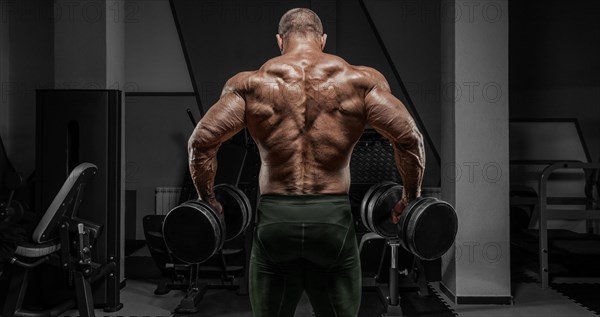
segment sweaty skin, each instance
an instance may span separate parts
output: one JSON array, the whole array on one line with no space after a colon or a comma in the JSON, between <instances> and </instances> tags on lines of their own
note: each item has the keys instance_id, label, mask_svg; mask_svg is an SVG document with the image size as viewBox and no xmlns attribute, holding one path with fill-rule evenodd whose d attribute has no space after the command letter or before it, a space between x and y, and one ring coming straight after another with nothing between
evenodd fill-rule
<instances>
[{"instance_id":1,"label":"sweaty skin","mask_svg":"<svg viewBox=\"0 0 600 317\"><path fill-rule=\"evenodd\" d=\"M216 153L222 143L246 127L259 148L262 164L259 178L260 194L306 195L311 194L347 194L350 186L350 172L349 165L352 151L367 123L393 144L395 161L403 181L404 189L403 196L392 212L394 223L409 201L419 196L425 163L425 157L422 136L403 103L392 95L388 83L381 73L369 67L352 66L339 57L324 53L318 47L298 43L298 45L289 45L282 55L267 61L259 70L239 73L227 81L220 98L209 110L195 128L188 145L191 176L200 197L222 212L221 206L215 199L213 188L214 179L217 168Z\"/></svg>"}]
</instances>

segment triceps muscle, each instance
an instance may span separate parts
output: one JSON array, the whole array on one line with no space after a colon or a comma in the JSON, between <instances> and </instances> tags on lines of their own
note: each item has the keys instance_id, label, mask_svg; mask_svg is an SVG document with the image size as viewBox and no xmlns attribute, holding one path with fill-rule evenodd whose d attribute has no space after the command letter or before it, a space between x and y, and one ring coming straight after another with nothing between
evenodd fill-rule
<instances>
[{"instance_id":1,"label":"triceps muscle","mask_svg":"<svg viewBox=\"0 0 600 317\"><path fill-rule=\"evenodd\" d=\"M190 173L195 187L198 194L201 199L211 202L215 200L213 189L215 176L217 169L217 152L223 142L230 138L245 127L245 100L233 90L224 94L218 102L210 108L195 128L188 143L189 163Z\"/></svg>"}]
</instances>

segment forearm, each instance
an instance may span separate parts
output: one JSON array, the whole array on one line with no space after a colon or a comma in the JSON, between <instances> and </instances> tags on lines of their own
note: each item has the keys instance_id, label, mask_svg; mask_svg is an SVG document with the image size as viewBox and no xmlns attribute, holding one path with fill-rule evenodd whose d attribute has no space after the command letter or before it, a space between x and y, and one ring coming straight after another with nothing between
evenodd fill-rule
<instances>
[{"instance_id":1,"label":"forearm","mask_svg":"<svg viewBox=\"0 0 600 317\"><path fill-rule=\"evenodd\" d=\"M403 185L403 195L402 199L405 204L420 196L421 187L424 171L423 162L413 153L408 152L396 149L394 154L397 167L401 176Z\"/></svg>"},{"instance_id":2,"label":"forearm","mask_svg":"<svg viewBox=\"0 0 600 317\"><path fill-rule=\"evenodd\" d=\"M421 187L425 166L425 156L423 139L421 134L412 119L404 119L397 122L391 121L390 126L382 125L372 125L377 131L388 139L392 143L394 150L394 157L396 165L402 179L403 187L404 187L402 200L405 205L410 201L420 196Z\"/></svg>"},{"instance_id":3,"label":"forearm","mask_svg":"<svg viewBox=\"0 0 600 317\"><path fill-rule=\"evenodd\" d=\"M415 128L406 139L400 140L394 142L394 157L399 172L402 178L404 190L402 199L405 204L420 196L421 187L425 166L425 160L423 140L420 133Z\"/></svg>"},{"instance_id":4,"label":"forearm","mask_svg":"<svg viewBox=\"0 0 600 317\"><path fill-rule=\"evenodd\" d=\"M213 189L215 176L217 169L217 161L216 154L219 146L202 146L200 141L192 137L189 144L189 167L192 180L200 199L210 202L214 202L215 198Z\"/></svg>"}]
</instances>

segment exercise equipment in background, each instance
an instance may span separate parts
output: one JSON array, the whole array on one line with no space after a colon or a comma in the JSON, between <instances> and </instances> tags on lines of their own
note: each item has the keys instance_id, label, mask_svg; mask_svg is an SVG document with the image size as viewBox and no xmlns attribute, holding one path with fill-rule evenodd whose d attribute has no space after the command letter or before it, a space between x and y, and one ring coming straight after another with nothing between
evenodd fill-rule
<instances>
[{"instance_id":1,"label":"exercise equipment in background","mask_svg":"<svg viewBox=\"0 0 600 317\"><path fill-rule=\"evenodd\" d=\"M94 250L95 260L101 263L115 262L118 267L113 273L102 278L97 283L93 293L94 303L108 313L121 309L120 292L123 281L122 277L124 245L121 235L122 199L124 181L122 149L122 91L110 89L80 90L36 90L36 192L35 209L43 211L51 205L54 193L58 192L62 185L62 181L69 176L70 171L83 162L91 162L98 167L98 174L93 184L94 190L87 190L88 208L81 209L79 217L96 223L104 224L104 234L98 237ZM51 303L61 301L68 286L63 280L55 281L55 276L50 273L39 276L40 301Z\"/></svg>"},{"instance_id":2,"label":"exercise equipment in background","mask_svg":"<svg viewBox=\"0 0 600 317\"><path fill-rule=\"evenodd\" d=\"M50 316L57 316L77 305L80 316L94 316L94 302L92 292L92 284L109 275L114 275L119 266L114 260L103 263L98 263L93 260L93 252L96 242L103 232L103 225L79 218L81 211L89 206L84 199L84 191L92 191L91 181L98 171L95 165L88 163L82 163L72 171L58 192L35 229L32 236L32 241L19 243L15 252L15 256L10 261L9 271L8 290L1 316L29 316L33 317ZM76 300L69 299L46 310L38 311L27 310L22 307L29 283L29 279L32 269L46 263L57 266L63 270L67 270L75 287Z\"/></svg>"},{"instance_id":3,"label":"exercise equipment in background","mask_svg":"<svg viewBox=\"0 0 600 317\"><path fill-rule=\"evenodd\" d=\"M600 217L600 207L598 196L600 185L597 176L600 171L600 163L593 161L578 119L574 118L515 118L510 120L510 161L511 251L519 261L519 265L526 271L530 271L530 266L538 265L537 273L543 289L559 280L577 283L588 277L598 278L597 266L600 261L600 234L598 234L598 221Z\"/></svg>"},{"instance_id":4,"label":"exercise equipment in background","mask_svg":"<svg viewBox=\"0 0 600 317\"><path fill-rule=\"evenodd\" d=\"M173 255L180 263L165 264L165 267L189 269L188 283L181 283L188 286L186 295L176 309L176 313L193 313L198 311L197 305L210 285L206 283L198 284L200 265L217 255L219 255L223 263L224 274L227 275L227 266L224 260L224 255L230 250L223 250L224 241L230 241L242 235L251 223L252 217L252 211L249 200L243 191L232 185L222 184L214 187L216 199L220 202L223 208L223 215L219 214L210 204L200 200L190 200L172 209L165 217L162 224L162 237L169 254Z\"/></svg>"}]
</instances>

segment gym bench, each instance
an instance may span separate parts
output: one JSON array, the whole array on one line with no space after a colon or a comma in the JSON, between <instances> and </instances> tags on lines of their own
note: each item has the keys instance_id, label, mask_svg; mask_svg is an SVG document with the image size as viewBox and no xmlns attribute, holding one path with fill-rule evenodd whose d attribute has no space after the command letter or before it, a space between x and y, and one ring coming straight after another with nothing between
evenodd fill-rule
<instances>
[{"instance_id":1,"label":"gym bench","mask_svg":"<svg viewBox=\"0 0 600 317\"><path fill-rule=\"evenodd\" d=\"M97 167L90 163L83 163L74 168L37 225L33 233L32 241L19 244L9 266L10 274L8 293L2 312L3 317L19 316L24 317L58 316L67 310L77 306L79 311L79 315L83 317L94 316L94 305L91 284L114 271L117 266L115 262L110 262L101 265L92 261L92 249L96 240L102 232L102 226L77 217L79 209L82 204L84 193L97 173ZM68 271L75 288L76 300L70 299L52 308L41 311L33 311L22 308L32 269L46 263L56 265Z\"/></svg>"}]
</instances>

